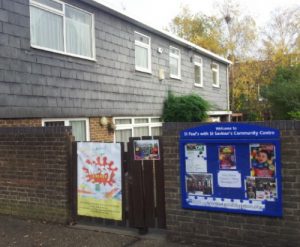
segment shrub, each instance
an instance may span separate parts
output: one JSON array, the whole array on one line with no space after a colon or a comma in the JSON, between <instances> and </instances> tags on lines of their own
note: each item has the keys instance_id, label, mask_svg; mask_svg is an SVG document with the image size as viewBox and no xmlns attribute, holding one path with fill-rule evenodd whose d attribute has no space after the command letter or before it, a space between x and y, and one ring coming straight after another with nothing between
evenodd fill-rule
<instances>
[{"instance_id":1,"label":"shrub","mask_svg":"<svg viewBox=\"0 0 300 247\"><path fill-rule=\"evenodd\" d=\"M166 122L199 122L204 121L207 117L207 112L210 107L209 103L199 96L194 94L183 96L175 96L173 93L169 92L168 97L164 102L163 119Z\"/></svg>"}]
</instances>

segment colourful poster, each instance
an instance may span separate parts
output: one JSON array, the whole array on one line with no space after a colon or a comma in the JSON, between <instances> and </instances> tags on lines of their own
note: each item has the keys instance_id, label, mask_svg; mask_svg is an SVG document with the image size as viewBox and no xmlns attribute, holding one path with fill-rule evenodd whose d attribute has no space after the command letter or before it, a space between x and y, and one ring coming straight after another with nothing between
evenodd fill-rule
<instances>
[{"instance_id":1,"label":"colourful poster","mask_svg":"<svg viewBox=\"0 0 300 247\"><path fill-rule=\"evenodd\" d=\"M219 154L219 165L220 169L236 169L236 160L235 147L232 145L228 145L226 146L219 146L219 150L218 148Z\"/></svg>"},{"instance_id":2,"label":"colourful poster","mask_svg":"<svg viewBox=\"0 0 300 247\"><path fill-rule=\"evenodd\" d=\"M159 146L159 142L156 138L156 140L135 140L134 143L134 159L137 160L160 160L160 153Z\"/></svg>"},{"instance_id":3,"label":"colourful poster","mask_svg":"<svg viewBox=\"0 0 300 247\"><path fill-rule=\"evenodd\" d=\"M78 215L103 218L105 219L122 220L122 187L121 164L121 145L114 143L107 143L79 142L77 145L77 161L78 180L77 193L78 197L77 201L78 209Z\"/></svg>"},{"instance_id":4,"label":"colourful poster","mask_svg":"<svg viewBox=\"0 0 300 247\"><path fill-rule=\"evenodd\" d=\"M275 145L271 144L250 144L250 158L251 172L251 176L258 177L275 177Z\"/></svg>"}]
</instances>

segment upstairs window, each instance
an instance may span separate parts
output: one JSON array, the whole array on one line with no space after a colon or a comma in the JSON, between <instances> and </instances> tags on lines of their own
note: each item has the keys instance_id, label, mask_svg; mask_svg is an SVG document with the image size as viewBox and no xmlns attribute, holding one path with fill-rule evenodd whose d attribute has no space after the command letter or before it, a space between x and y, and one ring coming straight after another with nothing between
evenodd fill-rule
<instances>
[{"instance_id":1,"label":"upstairs window","mask_svg":"<svg viewBox=\"0 0 300 247\"><path fill-rule=\"evenodd\" d=\"M170 77L173 78L177 79L181 79L181 61L180 50L171 46L170 47L170 54L169 52L170 60Z\"/></svg>"},{"instance_id":2,"label":"upstairs window","mask_svg":"<svg viewBox=\"0 0 300 247\"><path fill-rule=\"evenodd\" d=\"M195 60L194 63L194 85L197 87L203 87L203 72L202 59L199 57L195 57L194 60Z\"/></svg>"},{"instance_id":3,"label":"upstairs window","mask_svg":"<svg viewBox=\"0 0 300 247\"><path fill-rule=\"evenodd\" d=\"M219 78L219 65L215 63L212 63L211 66L212 72L213 84L211 84L215 87L220 87Z\"/></svg>"},{"instance_id":4,"label":"upstairs window","mask_svg":"<svg viewBox=\"0 0 300 247\"><path fill-rule=\"evenodd\" d=\"M74 56L85 58L94 59L95 56L94 51L94 23L92 14L72 6L56 0L30 0L30 20L31 42L32 47Z\"/></svg>"},{"instance_id":5,"label":"upstairs window","mask_svg":"<svg viewBox=\"0 0 300 247\"><path fill-rule=\"evenodd\" d=\"M136 32L134 33L135 39L135 69L139 71L150 73L151 73L151 38L147 36Z\"/></svg>"}]
</instances>

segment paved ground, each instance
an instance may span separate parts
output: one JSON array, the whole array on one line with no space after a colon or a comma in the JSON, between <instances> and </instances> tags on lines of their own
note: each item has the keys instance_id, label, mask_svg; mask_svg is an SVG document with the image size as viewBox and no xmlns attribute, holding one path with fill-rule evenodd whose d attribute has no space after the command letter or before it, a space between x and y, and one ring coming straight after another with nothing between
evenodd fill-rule
<instances>
[{"instance_id":1,"label":"paved ground","mask_svg":"<svg viewBox=\"0 0 300 247\"><path fill-rule=\"evenodd\" d=\"M114 231L114 233L110 232L106 229L100 228L99 229L95 228L81 229L84 227L71 227L60 225L56 225L34 221L27 221L5 216L0 216L0 247L37 247L41 246L46 247L112 247L139 247L137 246L146 247L163 247L167 246L174 247L184 247L184 245L169 243L166 242L162 234L151 234L144 236L139 236L133 232L131 233L127 231Z\"/></svg>"}]
</instances>

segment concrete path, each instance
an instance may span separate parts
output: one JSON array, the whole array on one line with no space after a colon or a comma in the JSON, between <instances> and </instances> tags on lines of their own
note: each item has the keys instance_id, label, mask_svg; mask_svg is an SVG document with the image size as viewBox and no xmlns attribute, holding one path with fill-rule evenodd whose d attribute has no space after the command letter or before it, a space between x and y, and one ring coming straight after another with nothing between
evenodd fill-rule
<instances>
[{"instance_id":1,"label":"concrete path","mask_svg":"<svg viewBox=\"0 0 300 247\"><path fill-rule=\"evenodd\" d=\"M118 229L112 229L100 227L88 227L79 225L72 227L51 224L34 221L17 219L9 216L0 216L0 246L3 247L66 247L137 247L163 247L167 246L174 247L187 247L187 245L183 245L172 243L167 243L164 234L154 232L146 235L140 236L135 231Z\"/></svg>"}]
</instances>

